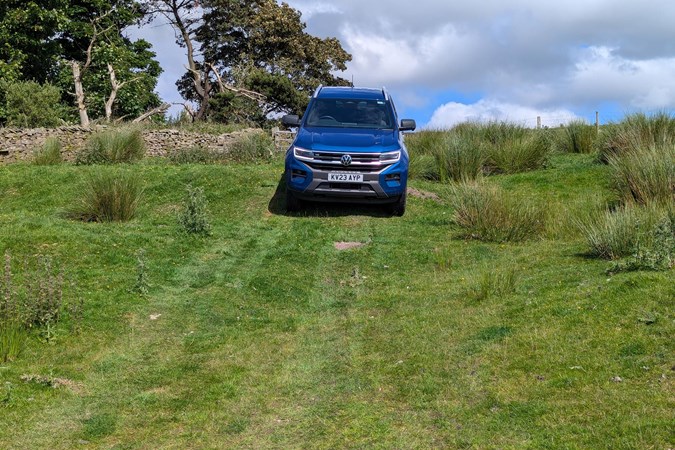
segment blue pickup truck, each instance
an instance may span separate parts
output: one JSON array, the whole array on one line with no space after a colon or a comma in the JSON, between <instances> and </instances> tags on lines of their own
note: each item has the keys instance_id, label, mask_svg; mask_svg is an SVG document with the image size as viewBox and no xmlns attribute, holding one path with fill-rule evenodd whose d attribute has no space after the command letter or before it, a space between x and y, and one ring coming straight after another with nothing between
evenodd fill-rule
<instances>
[{"instance_id":1,"label":"blue pickup truck","mask_svg":"<svg viewBox=\"0 0 675 450\"><path fill-rule=\"evenodd\" d=\"M394 104L386 89L320 86L314 93L303 117L289 115L282 117L282 123L289 127L298 129L296 137L287 152L285 161L286 207L288 211L297 211L305 201L384 204L393 215L401 216L405 213L408 167L408 154L403 141L403 131L412 131L417 127L414 120L404 119L399 122Z\"/></svg>"}]
</instances>

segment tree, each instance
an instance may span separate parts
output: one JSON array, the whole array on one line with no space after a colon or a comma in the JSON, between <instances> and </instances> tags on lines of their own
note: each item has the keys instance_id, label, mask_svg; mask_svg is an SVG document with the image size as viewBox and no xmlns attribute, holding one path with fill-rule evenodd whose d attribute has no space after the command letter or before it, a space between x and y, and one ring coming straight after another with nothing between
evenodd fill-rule
<instances>
[{"instance_id":1,"label":"tree","mask_svg":"<svg viewBox=\"0 0 675 450\"><path fill-rule=\"evenodd\" d=\"M159 104L159 98L153 91L161 70L149 43L143 40L133 41L124 35L125 28L141 20L145 13L136 0L44 0L38 1L2 0L0 7L0 78L7 80L33 80L43 84L49 82L61 87L64 101L71 104L78 95L72 92L75 80L80 78L79 109L84 122L87 110L91 111L94 117L136 115Z\"/></svg>"},{"instance_id":2,"label":"tree","mask_svg":"<svg viewBox=\"0 0 675 450\"><path fill-rule=\"evenodd\" d=\"M197 103L196 120L209 117L227 121L261 122L269 113L284 112L300 112L305 108L310 94L319 84L348 85L347 80L334 76L332 72L344 70L351 57L335 38L321 39L307 34L299 12L284 3L279 4L274 0L204 0L200 3L193 0L147 0L146 4L156 13L162 14L176 30L177 43L186 48L187 57L186 74L176 83L184 99Z\"/></svg>"},{"instance_id":3,"label":"tree","mask_svg":"<svg viewBox=\"0 0 675 450\"><path fill-rule=\"evenodd\" d=\"M306 25L301 21L301 13L285 3L278 4L275 0L205 0L206 15L196 34L202 45L201 49L207 59L214 62L215 68L222 78L235 86L241 86L265 95L266 100L261 106L264 114L284 112L301 113L306 106L310 95L319 84L348 85L348 81L332 74L338 71L344 71L351 58L336 38L321 39L305 32Z\"/></svg>"}]
</instances>

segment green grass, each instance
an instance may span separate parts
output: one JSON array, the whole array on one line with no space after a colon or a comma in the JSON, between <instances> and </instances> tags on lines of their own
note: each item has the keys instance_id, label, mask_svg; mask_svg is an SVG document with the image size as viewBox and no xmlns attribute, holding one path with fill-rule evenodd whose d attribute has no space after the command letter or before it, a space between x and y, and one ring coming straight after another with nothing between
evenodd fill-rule
<instances>
[{"instance_id":1,"label":"green grass","mask_svg":"<svg viewBox=\"0 0 675 450\"><path fill-rule=\"evenodd\" d=\"M281 161L265 164L173 165L156 161L125 167L143 179L144 195L134 219L125 223L87 223L65 219L60 212L81 196L79 182L96 168L67 165L45 167L22 164L0 167L0 254L9 249L16 260L38 253L53 257L73 280L75 294L85 296L84 319L79 335L63 320L49 344L31 333L19 358L0 367L0 420L0 448L560 448L668 448L673 446L673 297L672 272L636 271L607 276L607 261L587 257L583 236L564 227L523 243L488 243L458 238L462 230L451 223L452 209L445 203L410 197L405 217L391 217L376 208L316 206L294 216L282 213ZM608 166L594 165L592 155L554 155L545 170L490 177L487 182L549 208L560 223L596 205L589 197L611 198ZM211 237L197 237L178 231L175 220L188 184L202 186L210 209ZM146 295L135 293L139 249L145 249ZM56 388L21 380L25 374L62 380ZM364 247L340 252L333 247L334 241L363 241ZM442 185L419 179L412 186L444 194Z\"/></svg>"}]
</instances>

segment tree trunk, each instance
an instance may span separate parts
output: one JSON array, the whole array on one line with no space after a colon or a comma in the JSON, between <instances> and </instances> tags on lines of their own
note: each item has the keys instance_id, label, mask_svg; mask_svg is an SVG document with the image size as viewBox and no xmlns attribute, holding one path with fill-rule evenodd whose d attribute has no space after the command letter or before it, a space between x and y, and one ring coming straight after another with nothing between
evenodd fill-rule
<instances>
[{"instance_id":1,"label":"tree trunk","mask_svg":"<svg viewBox=\"0 0 675 450\"><path fill-rule=\"evenodd\" d=\"M84 92L82 84L82 77L80 68L80 64L76 61L72 61L72 67L74 79L76 99L80 118L81 125L84 127L89 127L90 124L87 111L86 109Z\"/></svg>"}]
</instances>

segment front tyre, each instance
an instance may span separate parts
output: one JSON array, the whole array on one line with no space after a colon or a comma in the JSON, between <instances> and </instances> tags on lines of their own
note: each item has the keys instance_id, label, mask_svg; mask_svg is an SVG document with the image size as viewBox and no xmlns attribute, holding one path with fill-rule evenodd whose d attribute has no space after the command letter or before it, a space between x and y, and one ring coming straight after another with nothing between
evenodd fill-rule
<instances>
[{"instance_id":1,"label":"front tyre","mask_svg":"<svg viewBox=\"0 0 675 450\"><path fill-rule=\"evenodd\" d=\"M406 192L400 195L400 196L396 202L388 206L388 210L392 215L400 217L404 215L406 208Z\"/></svg>"}]
</instances>

